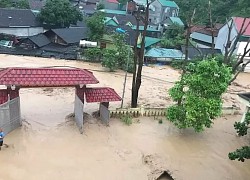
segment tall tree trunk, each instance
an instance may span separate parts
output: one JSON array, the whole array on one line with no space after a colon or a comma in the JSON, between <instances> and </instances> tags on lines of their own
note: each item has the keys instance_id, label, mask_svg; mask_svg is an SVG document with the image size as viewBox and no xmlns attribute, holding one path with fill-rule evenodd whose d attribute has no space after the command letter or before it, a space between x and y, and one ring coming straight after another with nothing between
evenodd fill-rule
<instances>
[{"instance_id":1,"label":"tall tree trunk","mask_svg":"<svg viewBox=\"0 0 250 180\"><path fill-rule=\"evenodd\" d=\"M148 24L149 11L149 7L150 3L149 4L148 0L147 0L147 4L145 12L145 18L143 19L144 25L144 29L142 35L141 47L139 52L138 63L137 71L135 77L134 75L135 71L133 74L132 91L132 95L131 106L132 108L136 108L138 104L138 99L139 91L141 84L141 80L142 70L144 59L145 44L145 40ZM137 31L138 32L139 30L139 26Z\"/></svg>"}]
</instances>

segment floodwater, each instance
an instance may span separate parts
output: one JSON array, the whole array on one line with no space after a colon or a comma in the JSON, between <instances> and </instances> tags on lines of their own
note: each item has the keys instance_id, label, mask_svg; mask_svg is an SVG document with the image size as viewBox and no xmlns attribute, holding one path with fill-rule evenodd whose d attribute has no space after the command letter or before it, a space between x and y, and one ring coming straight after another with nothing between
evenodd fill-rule
<instances>
[{"instance_id":1,"label":"floodwater","mask_svg":"<svg viewBox=\"0 0 250 180\"><path fill-rule=\"evenodd\" d=\"M176 180L250 180L250 162L230 161L227 156L229 152L249 143L250 137L237 137L233 128L233 122L240 120L241 115L222 117L216 120L212 128L202 133L195 133L190 129L180 131L164 120L163 124L159 124L157 119L143 117L139 119L135 119L132 125L128 126L116 119L112 119L108 127L90 116L86 116L86 122L84 126L84 133L80 134L71 116L74 106L74 88L37 88L33 89L21 89L20 94L23 126L7 135L4 141L11 146L2 149L0 153L0 180L67 180L71 179L76 180L95 180L99 179L108 180L142 180L153 179L159 171L168 170ZM165 79L165 83L155 80L154 69L145 68L146 75L153 78L144 78L139 103L165 106L169 99L161 97L167 95L167 89L172 86L171 82L178 78L178 73L169 68L163 69L158 73ZM24 66L33 67L57 65L72 66L91 68L101 70L100 66L80 62L22 57L0 55L0 67L15 66ZM100 86L109 86L113 88L121 95L123 79L122 72L114 74L94 71L94 75L100 80ZM97 103L85 105L85 111L90 114L99 108ZM126 90L126 105L129 101L129 86ZM120 103L111 103L111 108L118 107Z\"/></svg>"}]
</instances>

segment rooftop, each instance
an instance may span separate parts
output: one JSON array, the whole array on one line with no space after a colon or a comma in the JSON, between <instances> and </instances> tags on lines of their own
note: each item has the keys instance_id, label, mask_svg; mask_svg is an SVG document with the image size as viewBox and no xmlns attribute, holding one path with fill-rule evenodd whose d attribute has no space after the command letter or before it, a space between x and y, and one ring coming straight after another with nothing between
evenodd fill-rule
<instances>
[{"instance_id":1,"label":"rooftop","mask_svg":"<svg viewBox=\"0 0 250 180\"><path fill-rule=\"evenodd\" d=\"M239 17L233 17L233 19L236 25L237 31L239 32L243 24L245 18ZM250 18L246 18L243 28L245 28L242 30L246 29L246 31L242 34L245 36L250 36Z\"/></svg>"},{"instance_id":2,"label":"rooftop","mask_svg":"<svg viewBox=\"0 0 250 180\"><path fill-rule=\"evenodd\" d=\"M239 93L238 96L250 102L250 92L246 93Z\"/></svg>"},{"instance_id":3,"label":"rooftop","mask_svg":"<svg viewBox=\"0 0 250 180\"><path fill-rule=\"evenodd\" d=\"M112 14L116 14L125 15L126 13L126 11L117 10L105 9L103 9L99 10L105 13Z\"/></svg>"},{"instance_id":4,"label":"rooftop","mask_svg":"<svg viewBox=\"0 0 250 180\"><path fill-rule=\"evenodd\" d=\"M42 47L51 43L49 39L43 34L40 34L36 35L28 37L29 41L30 40L39 47Z\"/></svg>"},{"instance_id":5,"label":"rooftop","mask_svg":"<svg viewBox=\"0 0 250 180\"><path fill-rule=\"evenodd\" d=\"M173 49L157 48L151 48L150 50L145 53L145 57L162 58L168 58L179 59L183 59L184 57L183 53L179 50Z\"/></svg>"},{"instance_id":6,"label":"rooftop","mask_svg":"<svg viewBox=\"0 0 250 180\"><path fill-rule=\"evenodd\" d=\"M161 41L161 39L149 37L145 37L145 48L146 48L157 43ZM141 46L140 42L141 44L141 40L140 35L138 39L139 42L137 47L140 48Z\"/></svg>"},{"instance_id":7,"label":"rooftop","mask_svg":"<svg viewBox=\"0 0 250 180\"><path fill-rule=\"evenodd\" d=\"M121 97L113 90L115 89L104 87L100 87L102 88L86 88L86 92L85 90L86 96L86 102L90 103L91 102L105 102L116 101L120 101L121 99Z\"/></svg>"},{"instance_id":8,"label":"rooftop","mask_svg":"<svg viewBox=\"0 0 250 180\"><path fill-rule=\"evenodd\" d=\"M5 68L0 71L0 85L14 85L22 87L57 87L74 86L84 84L95 84L99 82L90 71L84 69L70 68L28 68L12 67L10 68Z\"/></svg>"},{"instance_id":9,"label":"rooftop","mask_svg":"<svg viewBox=\"0 0 250 180\"><path fill-rule=\"evenodd\" d=\"M169 17L169 18L172 22L177 24L181 26L184 26L184 24L180 18L178 17Z\"/></svg>"},{"instance_id":10,"label":"rooftop","mask_svg":"<svg viewBox=\"0 0 250 180\"><path fill-rule=\"evenodd\" d=\"M0 8L0 27L36 27L40 26L40 24L33 13L30 9L10 9Z\"/></svg>"},{"instance_id":11,"label":"rooftop","mask_svg":"<svg viewBox=\"0 0 250 180\"><path fill-rule=\"evenodd\" d=\"M72 28L67 28L53 29L49 30L51 31L58 35L61 38L67 43L69 44L78 43L79 43L80 40L85 39L88 37L88 28L86 27L76 27ZM48 33L47 31L46 33Z\"/></svg>"},{"instance_id":12,"label":"rooftop","mask_svg":"<svg viewBox=\"0 0 250 180\"><path fill-rule=\"evenodd\" d=\"M159 0L159 2L160 2L162 6L170 7L179 8L177 4L173 1L167 0Z\"/></svg>"}]
</instances>

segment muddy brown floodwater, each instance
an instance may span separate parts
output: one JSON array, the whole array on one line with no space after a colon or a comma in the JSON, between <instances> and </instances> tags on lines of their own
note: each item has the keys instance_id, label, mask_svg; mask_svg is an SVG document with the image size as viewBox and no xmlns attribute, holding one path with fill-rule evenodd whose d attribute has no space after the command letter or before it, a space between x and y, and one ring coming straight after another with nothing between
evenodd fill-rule
<instances>
[{"instance_id":1,"label":"muddy brown floodwater","mask_svg":"<svg viewBox=\"0 0 250 180\"><path fill-rule=\"evenodd\" d=\"M7 180L83 180L95 180L99 179L110 180L142 180L153 179L159 171L168 170L176 180L250 180L250 162L229 161L227 153L249 143L250 137L237 137L233 128L233 122L240 120L241 116L229 116L218 118L211 129L199 134L195 133L190 129L184 130L178 130L168 122L164 120L162 125L152 118L146 118L134 119L132 126L127 126L117 119L111 119L109 128L105 126L97 120L90 116L86 116L86 122L84 126L84 134L80 134L70 115L73 111L74 101L74 88L37 88L33 89L21 89L20 94L23 126L7 135L5 142L9 144L9 148L3 148L0 154L0 180ZM168 67L145 67L143 83L139 103L148 106L164 106L171 103L166 91L172 86L172 82L178 79L179 73ZM97 70L104 70L98 65L72 61L35 58L31 57L21 57L5 55L0 55L0 67L17 66L37 67L48 66L71 66ZM122 92L124 72L110 73L93 71L100 82L100 86L112 86L120 95ZM242 74L236 84L230 87L229 92L225 94L225 104L239 104L234 93L249 90L249 74ZM98 109L98 104L86 104L85 111L90 114ZM125 104L129 104L131 78L129 78L125 96ZM120 102L111 103L111 108L119 107Z\"/></svg>"}]
</instances>

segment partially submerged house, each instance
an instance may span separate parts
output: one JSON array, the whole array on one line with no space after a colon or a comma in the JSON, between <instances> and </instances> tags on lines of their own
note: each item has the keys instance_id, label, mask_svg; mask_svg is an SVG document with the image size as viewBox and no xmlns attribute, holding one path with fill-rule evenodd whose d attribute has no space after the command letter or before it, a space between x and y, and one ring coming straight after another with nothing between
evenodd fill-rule
<instances>
[{"instance_id":1,"label":"partially submerged house","mask_svg":"<svg viewBox=\"0 0 250 180\"><path fill-rule=\"evenodd\" d=\"M52 29L44 33L50 40L52 42L58 44L64 45L68 45L79 44L80 40L84 40L88 38L88 28L84 27L78 27L80 28L75 27L77 28L66 28L56 29Z\"/></svg>"},{"instance_id":2,"label":"partially submerged house","mask_svg":"<svg viewBox=\"0 0 250 180\"><path fill-rule=\"evenodd\" d=\"M211 54L218 55L222 55L222 53L220 49L216 49L212 50L211 48L201 48L197 47L197 48L192 47L188 47L188 58L192 60L195 59L200 58L202 59L208 57L213 55ZM185 53L186 48L185 46L181 46L181 50L184 55Z\"/></svg>"},{"instance_id":3,"label":"partially submerged house","mask_svg":"<svg viewBox=\"0 0 250 180\"><path fill-rule=\"evenodd\" d=\"M37 19L33 12L29 9L8 9L0 8L0 33L10 34L14 35L18 37L26 37L36 35L40 33L43 33L44 30L41 24Z\"/></svg>"},{"instance_id":4,"label":"partially submerged house","mask_svg":"<svg viewBox=\"0 0 250 180\"><path fill-rule=\"evenodd\" d=\"M202 48L211 48L213 43L214 46L215 46L217 39L220 28L222 28L223 25L221 24L216 24L214 28L211 28L207 26L198 26L193 28L190 36L193 42L194 41L196 43L197 47ZM212 37L214 37L214 42L213 42Z\"/></svg>"},{"instance_id":5,"label":"partially submerged house","mask_svg":"<svg viewBox=\"0 0 250 180\"><path fill-rule=\"evenodd\" d=\"M17 45L20 47L24 49L29 49L27 50L42 48L42 47L47 45L51 43L51 41L43 34L37 34L39 35L30 36L21 40Z\"/></svg>"},{"instance_id":6,"label":"partially submerged house","mask_svg":"<svg viewBox=\"0 0 250 180\"><path fill-rule=\"evenodd\" d=\"M184 54L179 50L174 49L158 48L151 48L146 52L144 57L146 62L159 62L164 63L162 64L168 63L174 60L181 60L185 58Z\"/></svg>"}]
</instances>

